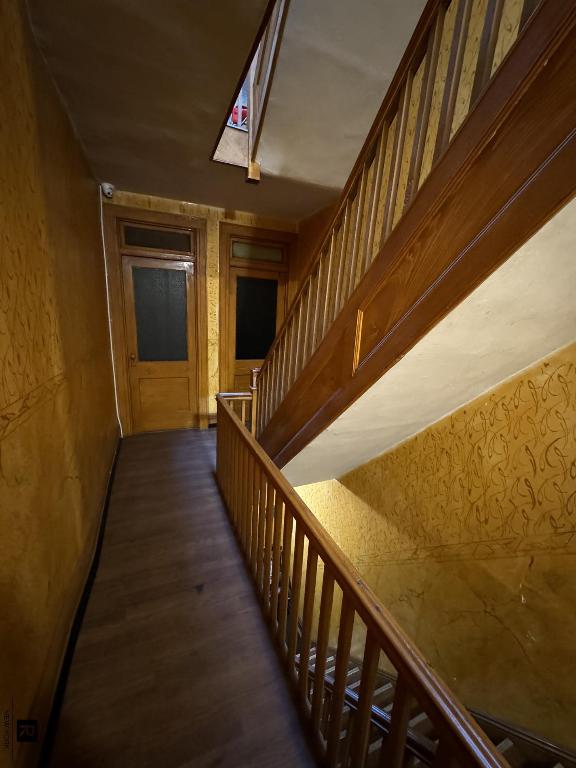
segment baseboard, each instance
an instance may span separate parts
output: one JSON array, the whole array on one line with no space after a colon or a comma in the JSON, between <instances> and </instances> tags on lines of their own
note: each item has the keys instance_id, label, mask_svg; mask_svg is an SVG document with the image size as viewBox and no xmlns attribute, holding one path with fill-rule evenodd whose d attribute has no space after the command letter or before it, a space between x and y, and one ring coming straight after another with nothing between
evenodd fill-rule
<instances>
[{"instance_id":1,"label":"baseboard","mask_svg":"<svg viewBox=\"0 0 576 768\"><path fill-rule=\"evenodd\" d=\"M60 665L55 689L40 751L38 764L39 768L45 768L49 765L65 693L67 683L77 641L82 625L86 609L98 568L106 524L112 487L122 440L118 437L108 477L98 525L97 533L94 543L87 576L77 604Z\"/></svg>"}]
</instances>

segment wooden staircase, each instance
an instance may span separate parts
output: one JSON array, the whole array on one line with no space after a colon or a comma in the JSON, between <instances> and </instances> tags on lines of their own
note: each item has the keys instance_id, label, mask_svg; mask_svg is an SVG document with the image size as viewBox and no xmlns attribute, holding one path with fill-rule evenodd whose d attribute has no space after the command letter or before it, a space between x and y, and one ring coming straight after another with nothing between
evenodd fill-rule
<instances>
[{"instance_id":1,"label":"wooden staircase","mask_svg":"<svg viewBox=\"0 0 576 768\"><path fill-rule=\"evenodd\" d=\"M278 466L284 466L355 401L440 320L511 255L572 197L576 189L576 130L573 113L576 100L576 1L570 0L429 0L342 194L341 201L258 376L257 438Z\"/></svg>"},{"instance_id":2,"label":"wooden staircase","mask_svg":"<svg viewBox=\"0 0 576 768\"><path fill-rule=\"evenodd\" d=\"M517 727L503 722L479 712L472 711L472 715L508 762L512 768L576 768L576 755ZM367 768L378 768L378 756L381 751L383 742L389 732L396 687L396 677L384 671L378 670L371 706L371 723L366 764ZM433 722L415 700L410 709L407 732L407 758L403 768L417 768L434 765L439 739ZM362 661L350 657L346 677L345 705L339 752L339 765L354 768L349 761L350 739L352 729L348 723L357 711L362 674ZM324 676L324 687L328 697L334 686L335 649L328 648ZM308 668L308 700L312 701L314 691L317 648L313 647L310 652ZM321 726L325 735L328 727L327 720L323 718ZM299 665L299 654L295 661Z\"/></svg>"}]
</instances>

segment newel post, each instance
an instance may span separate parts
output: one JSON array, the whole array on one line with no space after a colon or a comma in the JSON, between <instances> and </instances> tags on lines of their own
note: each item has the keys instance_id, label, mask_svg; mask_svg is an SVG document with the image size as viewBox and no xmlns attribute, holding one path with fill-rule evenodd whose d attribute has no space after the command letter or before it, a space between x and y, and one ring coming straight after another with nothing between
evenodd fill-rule
<instances>
[{"instance_id":1,"label":"newel post","mask_svg":"<svg viewBox=\"0 0 576 768\"><path fill-rule=\"evenodd\" d=\"M251 371L251 382L249 388L252 394L251 412L250 419L250 427L252 434L256 434L257 403L258 401L258 393L257 378L261 368L253 368Z\"/></svg>"}]
</instances>

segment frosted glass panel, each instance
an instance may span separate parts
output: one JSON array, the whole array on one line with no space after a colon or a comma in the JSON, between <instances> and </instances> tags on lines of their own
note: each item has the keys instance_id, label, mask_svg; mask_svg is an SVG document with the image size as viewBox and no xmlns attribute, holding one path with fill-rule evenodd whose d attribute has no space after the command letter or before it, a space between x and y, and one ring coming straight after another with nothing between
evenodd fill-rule
<instances>
[{"instance_id":1,"label":"frosted glass panel","mask_svg":"<svg viewBox=\"0 0 576 768\"><path fill-rule=\"evenodd\" d=\"M186 274L184 270L138 267L134 266L133 271L133 280L138 352L138 360L143 361L183 361L188 359L187 346L187 321Z\"/></svg>"},{"instance_id":2,"label":"frosted glass panel","mask_svg":"<svg viewBox=\"0 0 576 768\"><path fill-rule=\"evenodd\" d=\"M276 332L276 316L277 290L278 284L276 280L245 277L237 277L236 309L236 360L257 360L265 358Z\"/></svg>"},{"instance_id":3,"label":"frosted glass panel","mask_svg":"<svg viewBox=\"0 0 576 768\"><path fill-rule=\"evenodd\" d=\"M278 263L282 263L282 248L276 246L254 243L238 241L233 241L232 246L232 258L253 261L265 261Z\"/></svg>"}]
</instances>

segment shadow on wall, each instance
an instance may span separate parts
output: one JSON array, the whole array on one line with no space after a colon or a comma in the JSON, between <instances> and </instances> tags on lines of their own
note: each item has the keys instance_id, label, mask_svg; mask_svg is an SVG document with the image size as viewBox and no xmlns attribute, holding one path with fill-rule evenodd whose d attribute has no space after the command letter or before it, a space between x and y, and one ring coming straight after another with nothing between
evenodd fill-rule
<instances>
[{"instance_id":1,"label":"shadow on wall","mask_svg":"<svg viewBox=\"0 0 576 768\"><path fill-rule=\"evenodd\" d=\"M576 663L572 640L576 627L573 608L576 599L576 344L572 344L498 387L389 452L336 480L301 487L297 490L436 669L468 706L524 727L572 749L576 749L573 715L576 708Z\"/></svg>"}]
</instances>

